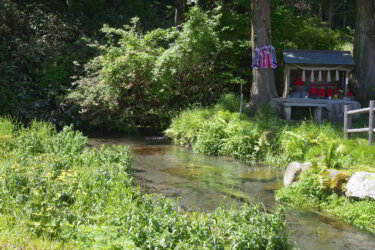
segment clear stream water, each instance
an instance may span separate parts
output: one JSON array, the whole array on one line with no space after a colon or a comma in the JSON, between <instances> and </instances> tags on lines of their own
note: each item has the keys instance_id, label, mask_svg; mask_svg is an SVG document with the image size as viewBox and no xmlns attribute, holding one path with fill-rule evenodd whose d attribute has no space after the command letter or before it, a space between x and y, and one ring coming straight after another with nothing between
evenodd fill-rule
<instances>
[{"instance_id":1,"label":"clear stream water","mask_svg":"<svg viewBox=\"0 0 375 250\"><path fill-rule=\"evenodd\" d=\"M161 193L169 197L176 198L180 206L187 210L212 211L217 207L246 202L262 202L269 211L280 205L274 200L274 191L282 187L283 170L265 166L250 166L238 161L223 157L211 157L195 154L189 150L167 144L163 138L155 137L132 138L126 137L124 138L90 138L89 145L97 147L103 144L129 145L134 153L134 162L133 167L135 171L134 176L144 192ZM306 210L286 208L286 218L291 241L300 249L309 249L313 250L322 249L326 250L359 249L375 249L375 235L356 228L330 215Z\"/></svg>"}]
</instances>

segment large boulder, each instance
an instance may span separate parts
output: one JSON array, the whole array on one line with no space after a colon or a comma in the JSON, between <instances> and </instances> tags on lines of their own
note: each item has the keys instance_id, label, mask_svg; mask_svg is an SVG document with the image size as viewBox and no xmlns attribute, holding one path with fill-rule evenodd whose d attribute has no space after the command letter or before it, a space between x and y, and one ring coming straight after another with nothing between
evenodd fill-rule
<instances>
[{"instance_id":1,"label":"large boulder","mask_svg":"<svg viewBox=\"0 0 375 250\"><path fill-rule=\"evenodd\" d=\"M367 198L375 199L375 174L366 172L355 172L351 177L348 182L346 186L346 196L351 197L358 198L362 199Z\"/></svg>"},{"instance_id":2,"label":"large boulder","mask_svg":"<svg viewBox=\"0 0 375 250\"><path fill-rule=\"evenodd\" d=\"M306 171L310 168L312 167L312 163L308 162L305 163L293 162L289 164L284 174L283 180L284 184L284 186L288 186L297 181L299 176L302 173L300 172Z\"/></svg>"}]
</instances>

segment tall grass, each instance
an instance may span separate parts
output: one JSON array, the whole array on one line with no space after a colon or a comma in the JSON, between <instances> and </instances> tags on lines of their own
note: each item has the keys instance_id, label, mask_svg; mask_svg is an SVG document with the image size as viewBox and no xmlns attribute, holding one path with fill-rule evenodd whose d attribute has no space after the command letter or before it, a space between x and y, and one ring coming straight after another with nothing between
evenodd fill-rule
<instances>
[{"instance_id":1,"label":"tall grass","mask_svg":"<svg viewBox=\"0 0 375 250\"><path fill-rule=\"evenodd\" d=\"M262 207L254 205L228 209L219 209L212 213L188 213L177 208L173 201L162 196L142 194L136 186L130 174L132 158L127 147L114 146L97 149L86 147L87 137L67 126L59 133L51 124L34 121L25 129L7 118L0 118L0 155L7 156L0 158L0 248L25 248L48 249L54 248L77 249L217 249L231 248L236 249L288 249L285 221L281 210L272 214L265 213Z\"/></svg>"}]
</instances>

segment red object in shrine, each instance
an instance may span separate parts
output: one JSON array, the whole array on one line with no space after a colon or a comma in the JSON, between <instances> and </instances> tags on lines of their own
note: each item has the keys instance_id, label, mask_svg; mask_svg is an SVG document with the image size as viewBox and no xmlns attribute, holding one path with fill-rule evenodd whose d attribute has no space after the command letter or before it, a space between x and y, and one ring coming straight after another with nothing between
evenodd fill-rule
<instances>
[{"instance_id":1,"label":"red object in shrine","mask_svg":"<svg viewBox=\"0 0 375 250\"><path fill-rule=\"evenodd\" d=\"M325 88L323 87L319 87L318 89L318 93L319 97L324 98L325 96Z\"/></svg>"},{"instance_id":2,"label":"red object in shrine","mask_svg":"<svg viewBox=\"0 0 375 250\"><path fill-rule=\"evenodd\" d=\"M301 80L303 79L297 78L294 82L295 85L298 86L303 86L304 85L304 81Z\"/></svg>"},{"instance_id":3,"label":"red object in shrine","mask_svg":"<svg viewBox=\"0 0 375 250\"><path fill-rule=\"evenodd\" d=\"M333 88L332 87L328 87L326 92L326 96L331 97L333 96Z\"/></svg>"},{"instance_id":4,"label":"red object in shrine","mask_svg":"<svg viewBox=\"0 0 375 250\"><path fill-rule=\"evenodd\" d=\"M310 96L315 95L317 95L317 89L315 85L311 85L309 89L309 94Z\"/></svg>"},{"instance_id":5,"label":"red object in shrine","mask_svg":"<svg viewBox=\"0 0 375 250\"><path fill-rule=\"evenodd\" d=\"M353 95L351 91L348 91L347 94L348 97L352 97Z\"/></svg>"}]
</instances>

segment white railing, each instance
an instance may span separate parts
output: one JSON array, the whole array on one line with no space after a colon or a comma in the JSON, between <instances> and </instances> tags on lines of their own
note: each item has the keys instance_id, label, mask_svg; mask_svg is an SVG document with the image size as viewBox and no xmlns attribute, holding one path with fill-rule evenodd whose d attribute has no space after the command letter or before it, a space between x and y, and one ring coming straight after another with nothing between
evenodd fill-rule
<instances>
[{"instance_id":1,"label":"white railing","mask_svg":"<svg viewBox=\"0 0 375 250\"><path fill-rule=\"evenodd\" d=\"M374 121L375 115L374 116L375 110L375 100L371 100L370 103L369 107L360 109L352 110L350 105L345 105L344 114L344 136L346 140L349 136L349 133L361 133L368 132L368 140L369 146L372 142L373 138L373 134L375 131L374 127L375 123ZM352 122L351 115L359 114L363 114L364 113L369 113L369 127L367 128L351 128Z\"/></svg>"}]
</instances>

